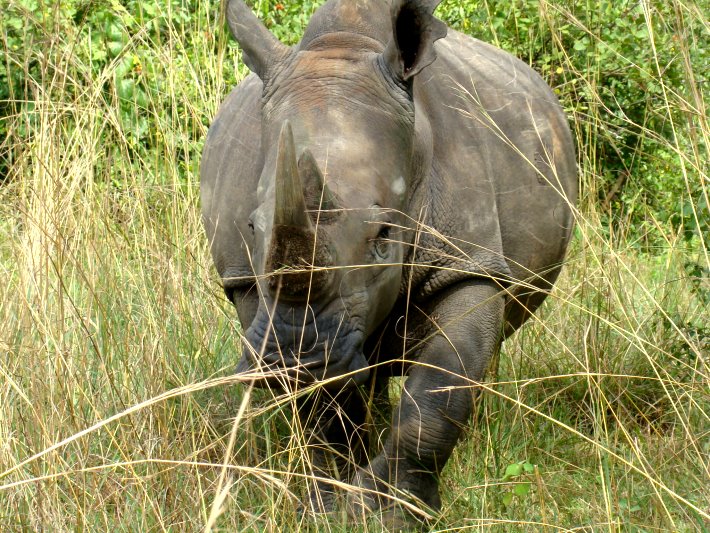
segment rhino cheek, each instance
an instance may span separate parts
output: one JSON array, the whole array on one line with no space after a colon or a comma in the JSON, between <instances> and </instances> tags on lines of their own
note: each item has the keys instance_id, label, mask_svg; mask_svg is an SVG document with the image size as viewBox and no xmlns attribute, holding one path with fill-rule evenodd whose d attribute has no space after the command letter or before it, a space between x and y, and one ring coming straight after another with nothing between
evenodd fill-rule
<instances>
[{"instance_id":1,"label":"rhino cheek","mask_svg":"<svg viewBox=\"0 0 710 533\"><path fill-rule=\"evenodd\" d=\"M366 300L370 306L367 315L367 331L371 332L375 330L389 313L392 309L398 297L401 283L401 268L393 266L391 267L382 267L382 271L377 277L374 284L371 279L366 286L367 295Z\"/></svg>"}]
</instances>

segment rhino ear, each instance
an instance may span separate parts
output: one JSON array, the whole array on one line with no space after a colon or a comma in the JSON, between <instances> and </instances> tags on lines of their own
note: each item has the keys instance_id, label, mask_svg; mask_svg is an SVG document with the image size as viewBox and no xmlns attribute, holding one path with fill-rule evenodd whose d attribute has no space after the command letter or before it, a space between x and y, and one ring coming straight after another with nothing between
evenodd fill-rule
<instances>
[{"instance_id":1,"label":"rhino ear","mask_svg":"<svg viewBox=\"0 0 710 533\"><path fill-rule=\"evenodd\" d=\"M446 36L447 28L445 24L432 15L440 0L393 0L391 7L391 13L393 36L384 53L385 60L393 74L403 82L407 82L437 58L433 45L435 41Z\"/></svg>"},{"instance_id":2,"label":"rhino ear","mask_svg":"<svg viewBox=\"0 0 710 533\"><path fill-rule=\"evenodd\" d=\"M242 0L226 0L226 17L230 30L242 49L242 59L249 69L260 77L264 82L273 74L269 71L275 66L280 64L291 52L290 48L283 44L271 33Z\"/></svg>"}]
</instances>

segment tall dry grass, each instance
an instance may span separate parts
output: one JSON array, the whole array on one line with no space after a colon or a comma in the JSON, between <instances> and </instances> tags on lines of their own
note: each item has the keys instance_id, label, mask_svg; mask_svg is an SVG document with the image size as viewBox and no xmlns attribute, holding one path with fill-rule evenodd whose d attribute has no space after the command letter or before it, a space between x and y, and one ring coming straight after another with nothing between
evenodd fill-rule
<instances>
[{"instance_id":1,"label":"tall dry grass","mask_svg":"<svg viewBox=\"0 0 710 533\"><path fill-rule=\"evenodd\" d=\"M74 36L50 25L46 45L25 52L26 64L39 60L43 72L16 98L33 100L34 109L4 119L9 127L1 149L12 164L0 190L0 526L3 531L353 530L341 517L311 520L298 512L310 478L304 433L292 416L293 399L239 385L233 374L240 329L214 275L199 217L196 156L210 120L228 89L224 80L233 76L234 49L227 49L215 7L205 2L198 9L211 15L194 19L191 26L171 21L164 41L150 41L144 32L133 32L123 54L148 47L156 53L163 85L136 111L158 127L150 150L135 142L134 123L121 116L114 61L97 75L74 51ZM604 231L603 214L593 196L600 166L588 124L605 120L598 108L586 116L574 117L583 187L576 238L558 286L534 320L506 343L469 431L443 474L444 509L431 529L670 531L703 530L710 519L710 453L707 279L688 274L687 262L709 267L706 242L687 242L663 220L657 221L664 249L648 255L633 245L633 227ZM687 108L694 135L685 135L689 124L676 124L676 141L668 141L678 171L707 197L707 124L701 91L684 95L667 88L667 106ZM531 472L505 479L506 467L523 461L536 466ZM181 44L196 35L203 36L190 57ZM702 16L693 4L679 4L686 16ZM593 94L596 80L577 73ZM378 532L377 519L358 528ZM506 496L528 482L529 492ZM688 69L689 80L705 75Z\"/></svg>"}]
</instances>

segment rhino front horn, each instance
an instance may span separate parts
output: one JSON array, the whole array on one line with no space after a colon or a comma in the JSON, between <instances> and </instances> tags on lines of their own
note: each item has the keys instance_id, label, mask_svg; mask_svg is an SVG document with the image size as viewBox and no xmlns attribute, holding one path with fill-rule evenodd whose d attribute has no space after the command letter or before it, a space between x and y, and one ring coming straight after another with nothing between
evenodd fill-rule
<instances>
[{"instance_id":1,"label":"rhino front horn","mask_svg":"<svg viewBox=\"0 0 710 533\"><path fill-rule=\"evenodd\" d=\"M292 131L289 121L285 121L280 132L277 159L275 182L275 195L274 226L288 226L304 228L311 228L311 223L307 213L302 184L299 173L295 150L295 145Z\"/></svg>"}]
</instances>

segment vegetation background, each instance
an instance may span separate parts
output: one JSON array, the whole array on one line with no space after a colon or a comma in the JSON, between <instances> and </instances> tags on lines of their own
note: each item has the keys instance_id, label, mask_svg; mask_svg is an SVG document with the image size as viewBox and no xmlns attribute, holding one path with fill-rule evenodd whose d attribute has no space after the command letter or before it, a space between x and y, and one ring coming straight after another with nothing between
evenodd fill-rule
<instances>
[{"instance_id":1,"label":"vegetation background","mask_svg":"<svg viewBox=\"0 0 710 533\"><path fill-rule=\"evenodd\" d=\"M237 356L239 326L213 272L199 216L198 167L206 130L224 96L246 73L215 0L0 0L0 530L5 531L211 531L352 530L338 517L315 524L297 512L307 484L308 466L301 433L292 420L289 399L237 386L232 373ZM538 316L506 343L471 428L443 474L444 509L432 524L432 530L707 531L710 518L709 260L707 83L710 45L707 0L444 0L436 13L451 26L510 51L538 70L558 93L576 137L582 190L575 241L560 283ZM256 0L249 3L283 41L294 44L320 1ZM376 521L360 529L378 532Z\"/></svg>"}]
</instances>

